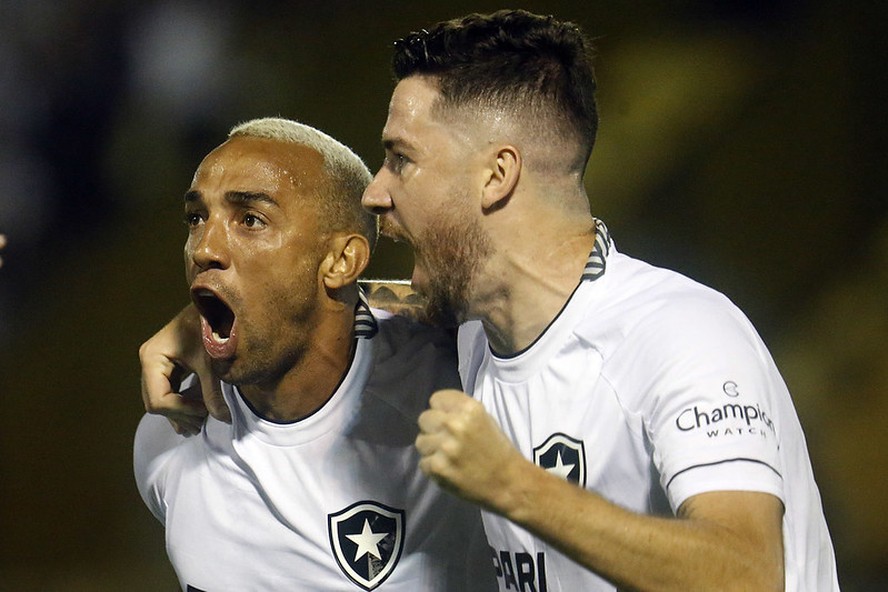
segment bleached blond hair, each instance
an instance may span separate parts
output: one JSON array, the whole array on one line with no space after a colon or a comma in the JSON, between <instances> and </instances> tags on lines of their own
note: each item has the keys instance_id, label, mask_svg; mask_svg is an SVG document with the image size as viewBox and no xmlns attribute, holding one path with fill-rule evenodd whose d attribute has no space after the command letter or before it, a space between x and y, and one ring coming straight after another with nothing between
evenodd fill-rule
<instances>
[{"instance_id":1,"label":"bleached blond hair","mask_svg":"<svg viewBox=\"0 0 888 592\"><path fill-rule=\"evenodd\" d=\"M378 218L366 211L361 204L361 196L373 177L360 157L347 146L320 130L296 121L282 118L266 117L251 120L234 126L229 133L229 138L240 136L268 139L285 143L306 146L318 152L323 158L327 183L316 188L315 194L318 200L319 211L328 229L335 231L358 231L367 238L372 250L375 246L378 234Z\"/></svg>"}]
</instances>

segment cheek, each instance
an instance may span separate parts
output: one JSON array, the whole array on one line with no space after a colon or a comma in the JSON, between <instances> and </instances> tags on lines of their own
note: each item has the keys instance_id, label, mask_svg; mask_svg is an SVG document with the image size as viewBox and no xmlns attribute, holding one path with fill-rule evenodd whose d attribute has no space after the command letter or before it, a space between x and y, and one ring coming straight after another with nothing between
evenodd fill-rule
<instances>
[{"instance_id":1,"label":"cheek","mask_svg":"<svg viewBox=\"0 0 888 592\"><path fill-rule=\"evenodd\" d=\"M187 281L190 285L196 274L196 267L193 261L193 250L190 244L190 239L185 244L183 251L183 259L186 278Z\"/></svg>"},{"instance_id":2,"label":"cheek","mask_svg":"<svg viewBox=\"0 0 888 592\"><path fill-rule=\"evenodd\" d=\"M267 285L268 291L274 294L277 299L304 300L308 293L314 294L317 284L318 263L314 258L302 255L274 258L268 258L262 268L255 277Z\"/></svg>"},{"instance_id":3,"label":"cheek","mask_svg":"<svg viewBox=\"0 0 888 592\"><path fill-rule=\"evenodd\" d=\"M416 183L405 188L401 195L401 199L395 208L399 218L406 226L421 227L428 223L430 218L430 210L435 209L431 204L437 204L446 196L442 193L437 185L433 183Z\"/></svg>"}]
</instances>

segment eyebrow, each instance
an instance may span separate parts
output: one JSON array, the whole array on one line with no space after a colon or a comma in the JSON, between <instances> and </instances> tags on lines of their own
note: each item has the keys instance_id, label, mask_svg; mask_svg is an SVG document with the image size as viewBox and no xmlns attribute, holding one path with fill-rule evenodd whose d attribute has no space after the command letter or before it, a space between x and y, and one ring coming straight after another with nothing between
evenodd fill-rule
<instances>
[{"instance_id":1,"label":"eyebrow","mask_svg":"<svg viewBox=\"0 0 888 592\"><path fill-rule=\"evenodd\" d=\"M278 202L268 194L263 192L235 191L227 191L224 195L226 201L236 205L247 205L253 203L264 203L275 207L279 207ZM200 191L196 190L190 190L185 193L184 198L185 203L193 203L202 199L202 195Z\"/></svg>"},{"instance_id":2,"label":"eyebrow","mask_svg":"<svg viewBox=\"0 0 888 592\"><path fill-rule=\"evenodd\" d=\"M382 138L382 147L386 150L394 150L399 147L403 149L410 149L414 148L412 144L401 137L398 136L394 137Z\"/></svg>"},{"instance_id":3,"label":"eyebrow","mask_svg":"<svg viewBox=\"0 0 888 592\"><path fill-rule=\"evenodd\" d=\"M228 202L239 205L245 205L253 203L262 203L276 207L279 207L278 202L266 193L262 192L236 191L229 191L225 193L225 198Z\"/></svg>"}]
</instances>

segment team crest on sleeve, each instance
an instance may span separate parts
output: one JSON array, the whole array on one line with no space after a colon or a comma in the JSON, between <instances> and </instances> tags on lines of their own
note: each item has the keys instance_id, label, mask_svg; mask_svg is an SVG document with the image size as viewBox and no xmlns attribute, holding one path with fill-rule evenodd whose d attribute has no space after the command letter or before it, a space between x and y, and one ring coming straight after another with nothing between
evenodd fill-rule
<instances>
[{"instance_id":1,"label":"team crest on sleeve","mask_svg":"<svg viewBox=\"0 0 888 592\"><path fill-rule=\"evenodd\" d=\"M584 445L583 441L575 439L562 433L554 433L545 442L533 450L534 458L534 463L547 471L564 479L575 483L584 488L586 481L586 469Z\"/></svg>"},{"instance_id":2,"label":"team crest on sleeve","mask_svg":"<svg viewBox=\"0 0 888 592\"><path fill-rule=\"evenodd\" d=\"M328 531L334 556L340 568L347 577L363 589L369 591L380 585L394 570L400 558L404 542L405 514L403 510L396 509L371 501L362 501L354 504L336 513L328 514Z\"/></svg>"}]
</instances>

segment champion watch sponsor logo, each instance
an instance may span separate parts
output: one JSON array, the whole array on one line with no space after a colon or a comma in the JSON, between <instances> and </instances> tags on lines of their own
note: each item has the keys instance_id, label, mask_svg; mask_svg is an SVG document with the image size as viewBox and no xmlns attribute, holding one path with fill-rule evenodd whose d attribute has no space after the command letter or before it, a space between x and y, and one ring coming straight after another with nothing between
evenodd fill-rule
<instances>
[{"instance_id":1,"label":"champion watch sponsor logo","mask_svg":"<svg viewBox=\"0 0 888 592\"><path fill-rule=\"evenodd\" d=\"M549 472L577 484L581 487L585 487L586 477L586 469L584 445L583 440L578 440L562 433L554 433L545 442L533 450L534 458L534 463Z\"/></svg>"},{"instance_id":2,"label":"champion watch sponsor logo","mask_svg":"<svg viewBox=\"0 0 888 592\"><path fill-rule=\"evenodd\" d=\"M723 384L723 393L734 400L723 404L696 405L682 409L675 418L675 425L681 432L691 432L704 429L709 437L727 436L748 434L765 436L767 432L776 433L775 425L767 412L758 403L754 404L743 403L739 399L742 393L737 382L728 381Z\"/></svg>"},{"instance_id":3,"label":"champion watch sponsor logo","mask_svg":"<svg viewBox=\"0 0 888 592\"><path fill-rule=\"evenodd\" d=\"M328 531L332 550L339 567L347 577L361 588L369 591L377 587L389 577L395 568L401 556L404 542L405 514L404 510L395 509L373 501L363 501L354 504L336 513L328 514Z\"/></svg>"}]
</instances>

